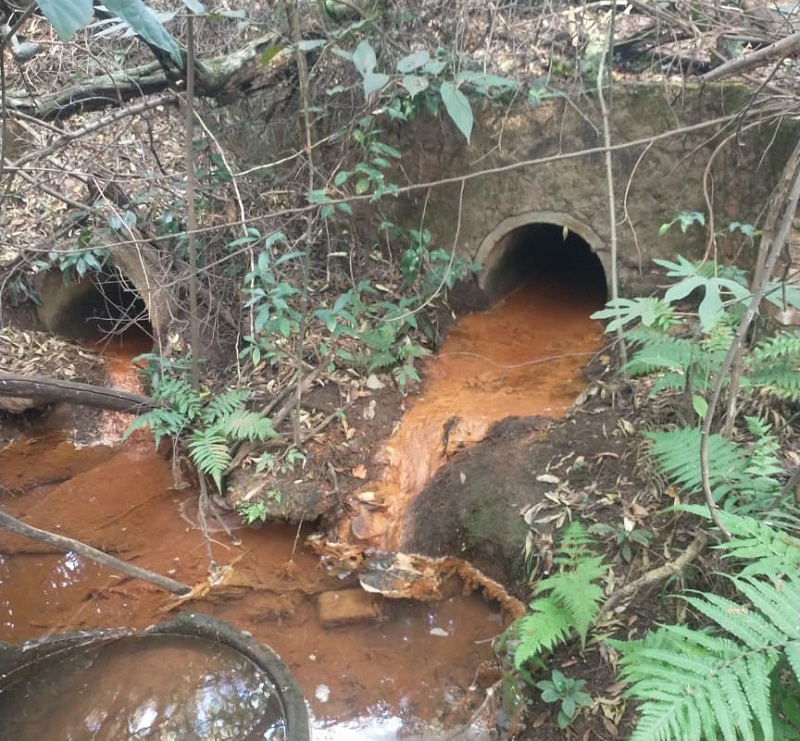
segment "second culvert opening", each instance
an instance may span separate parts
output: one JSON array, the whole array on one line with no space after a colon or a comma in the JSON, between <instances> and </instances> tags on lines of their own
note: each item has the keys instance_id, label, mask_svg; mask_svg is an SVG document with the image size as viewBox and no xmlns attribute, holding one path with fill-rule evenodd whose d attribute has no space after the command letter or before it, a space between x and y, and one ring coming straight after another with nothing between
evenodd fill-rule
<instances>
[{"instance_id":1,"label":"second culvert opening","mask_svg":"<svg viewBox=\"0 0 800 741\"><path fill-rule=\"evenodd\" d=\"M42 301L39 311L40 318L50 332L66 338L105 343L113 339L121 341L125 339L152 337L152 329L145 302L121 272L109 267L105 267L100 271L77 281L65 280L62 271L54 269L43 276L39 291Z\"/></svg>"},{"instance_id":2,"label":"second culvert opening","mask_svg":"<svg viewBox=\"0 0 800 741\"><path fill-rule=\"evenodd\" d=\"M571 293L594 299L599 307L607 299L607 279L602 263L588 242L578 234L560 224L535 222L513 228L497 239L484 260L485 272L481 285L491 301L495 301L520 286L534 281L540 284L562 286Z\"/></svg>"}]
</instances>

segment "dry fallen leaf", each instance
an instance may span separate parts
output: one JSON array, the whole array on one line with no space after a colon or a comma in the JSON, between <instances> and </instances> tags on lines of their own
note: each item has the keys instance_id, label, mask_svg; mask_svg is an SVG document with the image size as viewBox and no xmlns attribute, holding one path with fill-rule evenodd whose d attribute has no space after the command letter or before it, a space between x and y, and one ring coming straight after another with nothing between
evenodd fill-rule
<instances>
[{"instance_id":1,"label":"dry fallen leaf","mask_svg":"<svg viewBox=\"0 0 800 741\"><path fill-rule=\"evenodd\" d=\"M367 472L366 468L363 464L359 464L352 469L352 475L356 478L361 479L365 479L367 476Z\"/></svg>"}]
</instances>

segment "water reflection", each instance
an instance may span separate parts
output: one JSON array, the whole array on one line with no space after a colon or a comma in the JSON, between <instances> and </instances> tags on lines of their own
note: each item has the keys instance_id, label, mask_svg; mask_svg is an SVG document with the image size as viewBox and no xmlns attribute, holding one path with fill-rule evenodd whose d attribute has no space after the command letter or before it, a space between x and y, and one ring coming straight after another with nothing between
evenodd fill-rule
<instances>
[{"instance_id":1,"label":"water reflection","mask_svg":"<svg viewBox=\"0 0 800 741\"><path fill-rule=\"evenodd\" d=\"M195 739L213 741L248 739L255 741L289 741L284 714L275 686L259 668L229 647L194 638L167 635L125 638L97 646L72 649L37 664L36 673L21 671L12 676L0 693L0 738L21 741L41 741L45 739L90 739L101 741Z\"/></svg>"}]
</instances>

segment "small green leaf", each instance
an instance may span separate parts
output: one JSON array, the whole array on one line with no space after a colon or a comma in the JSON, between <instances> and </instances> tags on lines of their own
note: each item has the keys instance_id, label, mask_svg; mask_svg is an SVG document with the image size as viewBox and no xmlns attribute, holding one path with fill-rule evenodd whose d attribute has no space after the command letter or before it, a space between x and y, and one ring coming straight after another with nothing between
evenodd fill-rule
<instances>
[{"instance_id":1,"label":"small green leaf","mask_svg":"<svg viewBox=\"0 0 800 741\"><path fill-rule=\"evenodd\" d=\"M278 45L270 45L262 52L260 56L260 60L261 64L265 66L282 51L285 47Z\"/></svg>"},{"instance_id":2,"label":"small green leaf","mask_svg":"<svg viewBox=\"0 0 800 741\"><path fill-rule=\"evenodd\" d=\"M445 107L450 117L469 143L474 120L472 110L469 102L465 95L451 82L445 82L441 84L440 93Z\"/></svg>"},{"instance_id":3,"label":"small green leaf","mask_svg":"<svg viewBox=\"0 0 800 741\"><path fill-rule=\"evenodd\" d=\"M299 51L310 51L325 45L328 41L325 39L309 39L305 40L301 40L298 45Z\"/></svg>"},{"instance_id":4,"label":"small green leaf","mask_svg":"<svg viewBox=\"0 0 800 741\"><path fill-rule=\"evenodd\" d=\"M404 74L412 72L422 67L431 60L428 52L424 50L420 50L412 53L400 59L396 66L397 72Z\"/></svg>"},{"instance_id":5,"label":"small green leaf","mask_svg":"<svg viewBox=\"0 0 800 741\"><path fill-rule=\"evenodd\" d=\"M692 395L692 405L695 412L700 418L705 418L708 410L708 404L706 400L701 396L697 395Z\"/></svg>"},{"instance_id":6,"label":"small green leaf","mask_svg":"<svg viewBox=\"0 0 800 741\"><path fill-rule=\"evenodd\" d=\"M388 75L381 73L366 73L363 77L363 85L365 96L368 97L374 93L379 91L388 83L390 79Z\"/></svg>"},{"instance_id":7,"label":"small green leaf","mask_svg":"<svg viewBox=\"0 0 800 741\"><path fill-rule=\"evenodd\" d=\"M146 5L140 0L104 0L104 4L108 9L127 23L134 32L147 42L169 53L173 60L177 63L181 63L181 51L176 40L167 32L163 25Z\"/></svg>"},{"instance_id":8,"label":"small green leaf","mask_svg":"<svg viewBox=\"0 0 800 741\"><path fill-rule=\"evenodd\" d=\"M401 82L402 86L413 96L422 92L429 87L428 79L425 77L414 75L405 75Z\"/></svg>"}]
</instances>

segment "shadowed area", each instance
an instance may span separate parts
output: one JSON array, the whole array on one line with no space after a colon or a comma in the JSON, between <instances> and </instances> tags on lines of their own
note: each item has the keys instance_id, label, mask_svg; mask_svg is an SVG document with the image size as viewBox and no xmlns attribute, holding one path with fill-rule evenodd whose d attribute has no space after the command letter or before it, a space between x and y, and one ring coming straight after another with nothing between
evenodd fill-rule
<instances>
[{"instance_id":1,"label":"shadowed area","mask_svg":"<svg viewBox=\"0 0 800 741\"><path fill-rule=\"evenodd\" d=\"M512 230L499 239L492 250L484 285L484 289L490 299L495 300L523 284L533 280L549 284L565 282L599 303L605 302L607 295L606 275L600 260L586 241L573 231L567 231L566 238L563 225L549 223L531 223Z\"/></svg>"}]
</instances>

